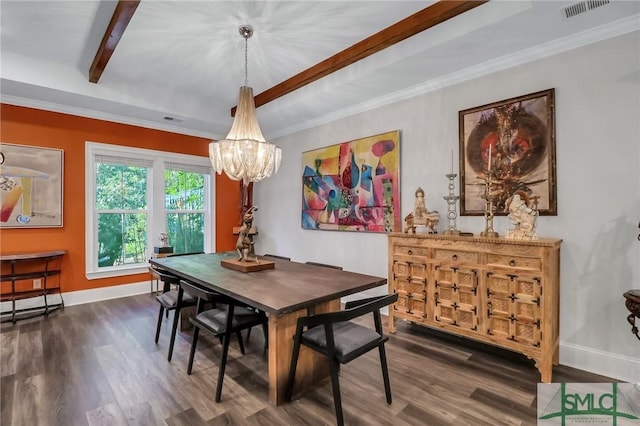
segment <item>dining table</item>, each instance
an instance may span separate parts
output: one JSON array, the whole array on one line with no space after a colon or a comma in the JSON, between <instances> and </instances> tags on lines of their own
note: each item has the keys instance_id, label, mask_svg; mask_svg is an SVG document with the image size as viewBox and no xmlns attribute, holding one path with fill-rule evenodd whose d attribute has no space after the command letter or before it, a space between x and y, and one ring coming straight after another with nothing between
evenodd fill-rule
<instances>
[{"instance_id":1,"label":"dining table","mask_svg":"<svg viewBox=\"0 0 640 426\"><path fill-rule=\"evenodd\" d=\"M387 284L387 278L279 259L258 256L258 262L274 262L273 268L250 272L244 272L221 266L222 260L237 260L237 252L221 252L149 259L152 265L205 288L227 295L247 305L265 312L268 317L268 363L269 399L272 404L278 405L285 402L285 393L291 360L294 336L298 317L340 310L342 297ZM324 382L329 376L328 362L323 356L304 347L299 357L293 392L295 394Z\"/></svg>"}]
</instances>

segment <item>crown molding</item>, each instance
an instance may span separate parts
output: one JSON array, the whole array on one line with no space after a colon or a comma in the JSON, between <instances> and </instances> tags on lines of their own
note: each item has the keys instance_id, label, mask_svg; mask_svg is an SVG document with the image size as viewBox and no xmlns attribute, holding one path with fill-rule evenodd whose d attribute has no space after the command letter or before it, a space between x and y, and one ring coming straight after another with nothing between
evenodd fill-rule
<instances>
[{"instance_id":1,"label":"crown molding","mask_svg":"<svg viewBox=\"0 0 640 426\"><path fill-rule=\"evenodd\" d=\"M634 15L624 19L567 37L533 47L449 74L440 78L429 80L409 88L404 89L342 109L302 123L282 129L273 135L272 140L278 138L364 112L405 100L437 90L537 60L632 32L640 30L640 15Z\"/></svg>"},{"instance_id":2,"label":"crown molding","mask_svg":"<svg viewBox=\"0 0 640 426\"><path fill-rule=\"evenodd\" d=\"M10 95L2 95L0 98L0 103L19 106L72 115L81 117L113 122L156 130L158 130L185 135L210 139L218 139L220 135L215 135L211 132L200 131L190 128L129 117L121 115L55 103Z\"/></svg>"}]
</instances>

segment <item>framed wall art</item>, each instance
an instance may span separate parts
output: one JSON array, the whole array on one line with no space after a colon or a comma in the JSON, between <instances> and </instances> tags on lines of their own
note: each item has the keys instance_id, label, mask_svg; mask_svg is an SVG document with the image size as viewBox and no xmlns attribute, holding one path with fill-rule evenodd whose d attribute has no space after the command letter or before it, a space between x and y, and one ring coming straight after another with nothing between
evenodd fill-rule
<instances>
[{"instance_id":1,"label":"framed wall art","mask_svg":"<svg viewBox=\"0 0 640 426\"><path fill-rule=\"evenodd\" d=\"M488 167L491 167L493 175L492 186L496 202L494 207L496 215L506 215L505 204L516 191L523 191L536 203L540 215L557 215L557 195L555 141L555 112L554 89L546 90L465 110L459 112L460 174L460 193L461 215L483 215L485 210L484 190Z\"/></svg>"},{"instance_id":2,"label":"framed wall art","mask_svg":"<svg viewBox=\"0 0 640 426\"><path fill-rule=\"evenodd\" d=\"M63 150L56 149L0 143L0 228L30 228L63 227Z\"/></svg>"},{"instance_id":3,"label":"framed wall art","mask_svg":"<svg viewBox=\"0 0 640 426\"><path fill-rule=\"evenodd\" d=\"M401 230L399 171L399 130L384 133L305 152L302 156L302 204L301 225L303 229L352 231L367 232L392 232Z\"/></svg>"}]
</instances>

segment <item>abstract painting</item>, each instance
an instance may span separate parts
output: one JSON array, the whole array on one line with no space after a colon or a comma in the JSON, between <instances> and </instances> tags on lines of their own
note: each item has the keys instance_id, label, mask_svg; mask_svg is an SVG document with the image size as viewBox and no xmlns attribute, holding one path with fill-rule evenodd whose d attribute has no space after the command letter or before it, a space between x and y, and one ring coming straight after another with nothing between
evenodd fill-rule
<instances>
[{"instance_id":1,"label":"abstract painting","mask_svg":"<svg viewBox=\"0 0 640 426\"><path fill-rule=\"evenodd\" d=\"M485 211L485 185L488 168L492 173L492 194L494 201L494 211L496 215L506 215L505 207L509 199L518 191L523 191L535 204L540 215L557 215L557 206L556 195L557 190L555 149L554 88L529 94L465 110L459 112L461 215L483 215Z\"/></svg>"},{"instance_id":2,"label":"abstract painting","mask_svg":"<svg viewBox=\"0 0 640 426\"><path fill-rule=\"evenodd\" d=\"M62 227L63 207L63 150L1 143L0 148L0 228L27 228Z\"/></svg>"},{"instance_id":3,"label":"abstract painting","mask_svg":"<svg viewBox=\"0 0 640 426\"><path fill-rule=\"evenodd\" d=\"M305 152L302 156L303 169L302 182L302 211L301 224L303 229L332 230L385 233L400 231L399 140L399 130L384 133Z\"/></svg>"}]
</instances>

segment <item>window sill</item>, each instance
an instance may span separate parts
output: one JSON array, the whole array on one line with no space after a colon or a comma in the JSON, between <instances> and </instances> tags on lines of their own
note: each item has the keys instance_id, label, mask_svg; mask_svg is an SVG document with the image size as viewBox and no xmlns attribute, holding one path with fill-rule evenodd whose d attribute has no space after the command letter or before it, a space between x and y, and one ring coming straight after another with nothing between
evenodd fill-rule
<instances>
[{"instance_id":1,"label":"window sill","mask_svg":"<svg viewBox=\"0 0 640 426\"><path fill-rule=\"evenodd\" d=\"M98 279L121 276L132 275L137 274L148 273L149 269L148 265L143 266L139 264L135 265L125 266L119 267L103 268L98 271L87 271L86 276L88 280Z\"/></svg>"}]
</instances>

